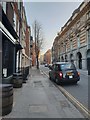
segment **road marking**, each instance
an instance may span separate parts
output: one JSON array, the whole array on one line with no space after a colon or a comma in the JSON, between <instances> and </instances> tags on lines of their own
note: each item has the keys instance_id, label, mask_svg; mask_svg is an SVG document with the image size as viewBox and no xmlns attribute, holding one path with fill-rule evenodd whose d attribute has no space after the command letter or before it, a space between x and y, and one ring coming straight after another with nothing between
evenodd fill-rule
<instances>
[{"instance_id":1,"label":"road marking","mask_svg":"<svg viewBox=\"0 0 90 120\"><path fill-rule=\"evenodd\" d=\"M74 106L78 107L82 112L86 112L84 113L87 114L90 118L90 111L85 107L77 100L69 93L62 87L60 86L55 85L60 89L60 90L71 102L75 102L73 103L74 105ZM85 115L85 116L86 116L87 115Z\"/></svg>"},{"instance_id":2,"label":"road marking","mask_svg":"<svg viewBox=\"0 0 90 120\"><path fill-rule=\"evenodd\" d=\"M57 85L56 83L52 83L66 96L70 101L71 101L76 108L78 107L80 111L84 113L85 117L87 116L90 117L90 111L77 100L69 93L62 87ZM48 77L50 76L48 75L46 75L48 74L43 71L42 72Z\"/></svg>"},{"instance_id":3,"label":"road marking","mask_svg":"<svg viewBox=\"0 0 90 120\"><path fill-rule=\"evenodd\" d=\"M43 72L40 70L41 75L43 75Z\"/></svg>"},{"instance_id":4,"label":"road marking","mask_svg":"<svg viewBox=\"0 0 90 120\"><path fill-rule=\"evenodd\" d=\"M15 102L13 102L13 108L15 106Z\"/></svg>"},{"instance_id":5,"label":"road marking","mask_svg":"<svg viewBox=\"0 0 90 120\"><path fill-rule=\"evenodd\" d=\"M46 72L45 74L45 72L41 70L41 72L43 72L48 78L49 76L49 74L48 76Z\"/></svg>"},{"instance_id":6,"label":"road marking","mask_svg":"<svg viewBox=\"0 0 90 120\"><path fill-rule=\"evenodd\" d=\"M0 117L0 120L2 120L2 117Z\"/></svg>"}]
</instances>

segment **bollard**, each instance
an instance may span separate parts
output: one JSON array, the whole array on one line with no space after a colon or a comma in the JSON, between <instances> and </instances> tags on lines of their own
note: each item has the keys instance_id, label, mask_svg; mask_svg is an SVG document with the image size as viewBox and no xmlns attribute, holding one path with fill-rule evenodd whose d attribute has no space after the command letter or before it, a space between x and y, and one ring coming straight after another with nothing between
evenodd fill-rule
<instances>
[{"instance_id":1,"label":"bollard","mask_svg":"<svg viewBox=\"0 0 90 120\"><path fill-rule=\"evenodd\" d=\"M90 57L87 58L87 63L88 75L90 75Z\"/></svg>"}]
</instances>

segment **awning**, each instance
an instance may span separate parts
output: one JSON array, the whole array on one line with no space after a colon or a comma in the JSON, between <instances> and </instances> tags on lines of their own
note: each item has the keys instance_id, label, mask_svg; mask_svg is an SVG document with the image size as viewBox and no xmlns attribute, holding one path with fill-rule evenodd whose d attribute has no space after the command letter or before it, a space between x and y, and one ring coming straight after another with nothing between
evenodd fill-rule
<instances>
[{"instance_id":1,"label":"awning","mask_svg":"<svg viewBox=\"0 0 90 120\"><path fill-rule=\"evenodd\" d=\"M14 40L14 38L10 33L1 22L0 20L0 30L12 43L15 44L16 40L15 38Z\"/></svg>"},{"instance_id":2,"label":"awning","mask_svg":"<svg viewBox=\"0 0 90 120\"><path fill-rule=\"evenodd\" d=\"M21 54L24 56L29 60L32 61L32 58L31 58L25 54Z\"/></svg>"},{"instance_id":3,"label":"awning","mask_svg":"<svg viewBox=\"0 0 90 120\"><path fill-rule=\"evenodd\" d=\"M17 40L15 44L16 48L16 51L18 51L24 48L22 46Z\"/></svg>"},{"instance_id":4,"label":"awning","mask_svg":"<svg viewBox=\"0 0 90 120\"><path fill-rule=\"evenodd\" d=\"M2 8L2 23L5 27L10 33L14 38L14 39L18 39L19 38L16 32L13 27L8 18L4 12Z\"/></svg>"}]
</instances>

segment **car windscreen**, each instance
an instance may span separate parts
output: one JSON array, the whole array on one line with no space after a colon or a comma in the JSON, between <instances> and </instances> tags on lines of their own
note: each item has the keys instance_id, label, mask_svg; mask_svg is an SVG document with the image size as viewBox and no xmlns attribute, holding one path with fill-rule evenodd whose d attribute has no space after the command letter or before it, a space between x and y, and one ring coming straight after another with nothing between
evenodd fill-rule
<instances>
[{"instance_id":1,"label":"car windscreen","mask_svg":"<svg viewBox=\"0 0 90 120\"><path fill-rule=\"evenodd\" d=\"M74 64L70 63L65 63L67 64L61 64L60 67L61 70L66 70L71 69L75 70L76 69Z\"/></svg>"}]
</instances>

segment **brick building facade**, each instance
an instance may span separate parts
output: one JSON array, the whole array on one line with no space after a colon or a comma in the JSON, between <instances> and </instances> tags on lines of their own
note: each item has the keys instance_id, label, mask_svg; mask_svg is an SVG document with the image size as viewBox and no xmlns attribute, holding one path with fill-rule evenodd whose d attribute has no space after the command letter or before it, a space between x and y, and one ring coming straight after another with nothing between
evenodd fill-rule
<instances>
[{"instance_id":1,"label":"brick building facade","mask_svg":"<svg viewBox=\"0 0 90 120\"><path fill-rule=\"evenodd\" d=\"M44 55L44 62L48 64L51 64L51 50L50 49L48 50L47 51Z\"/></svg>"},{"instance_id":2,"label":"brick building facade","mask_svg":"<svg viewBox=\"0 0 90 120\"><path fill-rule=\"evenodd\" d=\"M30 28L27 24L27 21L25 13L24 15L22 14L26 12L23 6L23 2L0 2L0 13L2 13L2 18L0 20L0 34L2 37L2 69L2 78L4 78L2 82L6 79L7 79L7 82L10 82L11 78L12 80L13 73L21 71L20 70L20 68L25 67L30 65L30 37L31 31L30 33ZM24 59L24 63L26 63L27 64L23 65L23 54L24 52L24 57L26 57L26 59Z\"/></svg>"},{"instance_id":3,"label":"brick building facade","mask_svg":"<svg viewBox=\"0 0 90 120\"><path fill-rule=\"evenodd\" d=\"M33 43L32 52L31 50L32 60L32 66L36 66L36 56L35 47L35 43Z\"/></svg>"}]
</instances>

